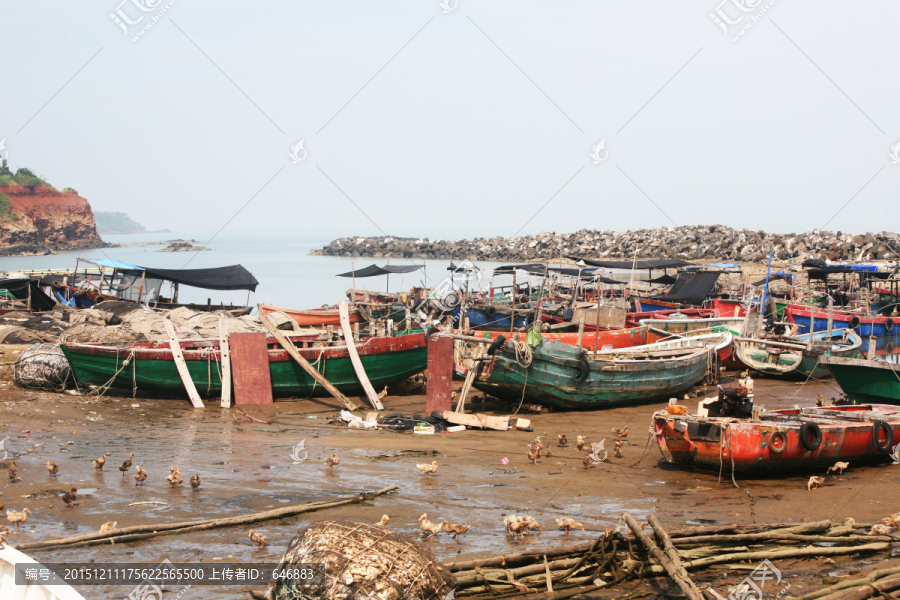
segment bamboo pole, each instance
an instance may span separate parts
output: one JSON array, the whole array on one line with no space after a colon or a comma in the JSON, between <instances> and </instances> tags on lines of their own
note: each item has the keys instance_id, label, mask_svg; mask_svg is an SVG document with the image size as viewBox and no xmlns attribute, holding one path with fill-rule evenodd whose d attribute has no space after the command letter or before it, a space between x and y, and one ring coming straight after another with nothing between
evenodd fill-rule
<instances>
[{"instance_id":1,"label":"bamboo pole","mask_svg":"<svg viewBox=\"0 0 900 600\"><path fill-rule=\"evenodd\" d=\"M687 574L684 568L678 568L660 548L655 544L651 538L647 536L635 519L628 513L624 513L623 518L628 526L634 534L646 548L651 556L657 560L665 571L687 597L691 600L705 600L701 592Z\"/></svg>"},{"instance_id":2,"label":"bamboo pole","mask_svg":"<svg viewBox=\"0 0 900 600\"><path fill-rule=\"evenodd\" d=\"M896 574L900 574L900 567L895 567L887 569L877 570L862 578L850 580L846 580L810 593L795 599L798 600L814 600L830 594L837 591L857 586L861 586L887 576Z\"/></svg>"},{"instance_id":3,"label":"bamboo pole","mask_svg":"<svg viewBox=\"0 0 900 600\"><path fill-rule=\"evenodd\" d=\"M363 502L396 490L398 486L390 486L376 492L362 493L352 498L341 500L297 505L275 509L243 516L162 524L141 525L117 529L102 533L89 534L67 538L18 545L16 549L23 550L45 549L67 546L78 546L130 541L163 535L177 534L186 532L241 525L288 517L334 507Z\"/></svg>"}]
</instances>

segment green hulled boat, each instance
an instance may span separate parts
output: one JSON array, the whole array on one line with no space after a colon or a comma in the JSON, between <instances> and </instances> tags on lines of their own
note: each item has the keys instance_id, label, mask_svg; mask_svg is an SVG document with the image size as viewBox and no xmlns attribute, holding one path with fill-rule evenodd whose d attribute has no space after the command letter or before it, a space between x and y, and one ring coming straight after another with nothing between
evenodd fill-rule
<instances>
[{"instance_id":1,"label":"green hulled boat","mask_svg":"<svg viewBox=\"0 0 900 600\"><path fill-rule=\"evenodd\" d=\"M738 338L735 343L735 357L747 367L770 376L781 377L795 377L821 379L831 377L822 359L829 356L854 358L860 356L862 338L852 330L846 329L833 330L830 339L827 331L791 336L769 336L762 339L752 339ZM809 335L813 336L811 345Z\"/></svg>"},{"instance_id":2,"label":"green hulled boat","mask_svg":"<svg viewBox=\"0 0 900 600\"><path fill-rule=\"evenodd\" d=\"M169 393L184 396L184 388L167 341L126 344L84 344L70 343L61 345L79 384ZM424 371L427 365L427 349L424 333L420 331L394 337L376 337L357 343L357 349L368 378L374 387L378 388L392 384ZM363 393L345 346L327 346L313 338L295 338L291 340L302 356L344 394L359 394ZM269 367L273 397L326 397L329 393L298 365L275 341L270 339L268 343ZM199 393L207 398L221 395L221 362L218 341L213 340L181 341L182 350L189 373Z\"/></svg>"},{"instance_id":3,"label":"green hulled boat","mask_svg":"<svg viewBox=\"0 0 900 600\"><path fill-rule=\"evenodd\" d=\"M851 401L857 404L864 403L876 403L900 405L900 367L895 356L892 361L886 360L870 360L825 356L819 361L825 365L843 391Z\"/></svg>"}]
</instances>

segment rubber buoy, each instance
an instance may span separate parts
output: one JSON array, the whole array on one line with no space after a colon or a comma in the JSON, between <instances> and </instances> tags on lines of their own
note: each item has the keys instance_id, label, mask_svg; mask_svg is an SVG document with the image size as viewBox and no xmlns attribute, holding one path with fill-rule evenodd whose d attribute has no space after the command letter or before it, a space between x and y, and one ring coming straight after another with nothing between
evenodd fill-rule
<instances>
[{"instance_id":1,"label":"rubber buoy","mask_svg":"<svg viewBox=\"0 0 900 600\"><path fill-rule=\"evenodd\" d=\"M407 305L410 309L415 310L418 306L421 299L418 293L414 293L409 295L407 299Z\"/></svg>"},{"instance_id":2,"label":"rubber buoy","mask_svg":"<svg viewBox=\"0 0 900 600\"><path fill-rule=\"evenodd\" d=\"M491 305L489 305L484 309L484 313L487 318L490 319L496 316L497 311L495 307Z\"/></svg>"},{"instance_id":3,"label":"rubber buoy","mask_svg":"<svg viewBox=\"0 0 900 600\"><path fill-rule=\"evenodd\" d=\"M590 364L586 354L583 351L579 356L579 372L575 379L576 385L580 384L586 380L590 372Z\"/></svg>"},{"instance_id":4,"label":"rubber buoy","mask_svg":"<svg viewBox=\"0 0 900 600\"><path fill-rule=\"evenodd\" d=\"M875 420L873 423L873 443L876 449L877 450L882 453L886 453L890 452L893 441L893 431L891 427L887 422L880 420ZM881 443L879 437L879 432L884 432L885 436L883 446Z\"/></svg>"},{"instance_id":5,"label":"rubber buoy","mask_svg":"<svg viewBox=\"0 0 900 600\"><path fill-rule=\"evenodd\" d=\"M894 328L894 320L891 318L887 318L884 324L886 332L892 332Z\"/></svg>"},{"instance_id":6,"label":"rubber buoy","mask_svg":"<svg viewBox=\"0 0 900 600\"><path fill-rule=\"evenodd\" d=\"M860 320L858 316L854 316L850 318L848 325L851 329L855 329L859 328L860 324Z\"/></svg>"},{"instance_id":7,"label":"rubber buoy","mask_svg":"<svg viewBox=\"0 0 900 600\"><path fill-rule=\"evenodd\" d=\"M769 438L768 446L770 451L779 454L783 452L787 445L787 436L785 432L781 431L774 431Z\"/></svg>"},{"instance_id":8,"label":"rubber buoy","mask_svg":"<svg viewBox=\"0 0 900 600\"><path fill-rule=\"evenodd\" d=\"M500 335L492 342L487 351L488 356L493 356L496 352L506 341L505 335Z\"/></svg>"},{"instance_id":9,"label":"rubber buoy","mask_svg":"<svg viewBox=\"0 0 900 600\"><path fill-rule=\"evenodd\" d=\"M893 341L890 340L886 342L885 347L885 354L890 355L894 354L895 349L895 345Z\"/></svg>"},{"instance_id":10,"label":"rubber buoy","mask_svg":"<svg viewBox=\"0 0 900 600\"><path fill-rule=\"evenodd\" d=\"M451 310L456 307L459 303L459 296L453 293L449 293L442 299L442 303L444 307Z\"/></svg>"},{"instance_id":11,"label":"rubber buoy","mask_svg":"<svg viewBox=\"0 0 900 600\"><path fill-rule=\"evenodd\" d=\"M816 450L820 447L822 440L822 433L820 427L815 422L806 422L801 425L799 434L801 443L807 450L811 452ZM810 434L812 434L812 438L810 438Z\"/></svg>"},{"instance_id":12,"label":"rubber buoy","mask_svg":"<svg viewBox=\"0 0 900 600\"><path fill-rule=\"evenodd\" d=\"M430 326L427 330L425 336L425 340L426 346L428 345L431 335L439 331L436 327L432 326Z\"/></svg>"}]
</instances>

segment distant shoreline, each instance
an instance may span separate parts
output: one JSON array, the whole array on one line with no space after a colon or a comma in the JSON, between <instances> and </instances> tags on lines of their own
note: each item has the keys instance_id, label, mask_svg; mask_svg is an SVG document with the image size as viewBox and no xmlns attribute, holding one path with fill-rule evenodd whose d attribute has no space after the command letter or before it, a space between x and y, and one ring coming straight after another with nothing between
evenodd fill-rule
<instances>
[{"instance_id":1,"label":"distant shoreline","mask_svg":"<svg viewBox=\"0 0 900 600\"><path fill-rule=\"evenodd\" d=\"M151 231L143 230L137 230L117 231L101 229L97 229L98 234L103 235L128 235L145 234L172 233L172 231L168 229L164 229Z\"/></svg>"}]
</instances>

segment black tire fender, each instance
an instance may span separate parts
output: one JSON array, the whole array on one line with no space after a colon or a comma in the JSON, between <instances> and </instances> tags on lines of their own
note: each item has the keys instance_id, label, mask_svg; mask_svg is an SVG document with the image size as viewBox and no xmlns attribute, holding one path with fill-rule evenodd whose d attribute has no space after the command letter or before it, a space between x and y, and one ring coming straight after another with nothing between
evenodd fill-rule
<instances>
[{"instance_id":1,"label":"black tire fender","mask_svg":"<svg viewBox=\"0 0 900 600\"><path fill-rule=\"evenodd\" d=\"M500 347L504 345L506 341L506 336L500 335L491 343L487 351L487 355L493 356Z\"/></svg>"},{"instance_id":2,"label":"black tire fender","mask_svg":"<svg viewBox=\"0 0 900 600\"><path fill-rule=\"evenodd\" d=\"M858 329L860 325L860 321L859 317L854 315L854 316L849 319L848 326L852 329Z\"/></svg>"},{"instance_id":3,"label":"black tire fender","mask_svg":"<svg viewBox=\"0 0 900 600\"><path fill-rule=\"evenodd\" d=\"M891 318L887 318L884 324L886 332L892 332L894 329L894 320Z\"/></svg>"},{"instance_id":4,"label":"black tire fender","mask_svg":"<svg viewBox=\"0 0 900 600\"><path fill-rule=\"evenodd\" d=\"M809 451L812 452L816 450L821 446L822 440L822 433L818 424L813 422L806 422L801 425L799 435L801 444ZM812 433L812 439L810 439L809 433Z\"/></svg>"},{"instance_id":5,"label":"black tire fender","mask_svg":"<svg viewBox=\"0 0 900 600\"><path fill-rule=\"evenodd\" d=\"M576 385L580 384L585 381L588 377L590 373L590 363L585 352L583 350L579 356L579 374L576 376L575 381Z\"/></svg>"},{"instance_id":6,"label":"black tire fender","mask_svg":"<svg viewBox=\"0 0 900 600\"><path fill-rule=\"evenodd\" d=\"M768 442L768 447L771 453L780 454L787 448L787 436L785 432L780 430L775 430L770 436Z\"/></svg>"},{"instance_id":7,"label":"black tire fender","mask_svg":"<svg viewBox=\"0 0 900 600\"><path fill-rule=\"evenodd\" d=\"M438 328L434 327L435 326L431 326L426 330L425 337L425 341L426 347L428 344L430 339L433 334L439 331Z\"/></svg>"},{"instance_id":8,"label":"black tire fender","mask_svg":"<svg viewBox=\"0 0 900 600\"><path fill-rule=\"evenodd\" d=\"M489 305L484 309L484 313L487 318L490 319L496 316L497 311L495 307L491 305Z\"/></svg>"},{"instance_id":9,"label":"black tire fender","mask_svg":"<svg viewBox=\"0 0 900 600\"><path fill-rule=\"evenodd\" d=\"M418 293L413 293L408 296L406 304L411 310L415 310L419 305L421 298Z\"/></svg>"},{"instance_id":10,"label":"black tire fender","mask_svg":"<svg viewBox=\"0 0 900 600\"><path fill-rule=\"evenodd\" d=\"M880 420L875 420L873 423L872 441L877 451L883 453L889 453L893 445L893 431L891 427L887 422ZM885 442L883 447L879 442L879 432L881 431L885 432Z\"/></svg>"},{"instance_id":11,"label":"black tire fender","mask_svg":"<svg viewBox=\"0 0 900 600\"><path fill-rule=\"evenodd\" d=\"M894 354L895 349L895 345L893 341L889 340L888 340L885 345L885 354L890 355Z\"/></svg>"}]
</instances>

